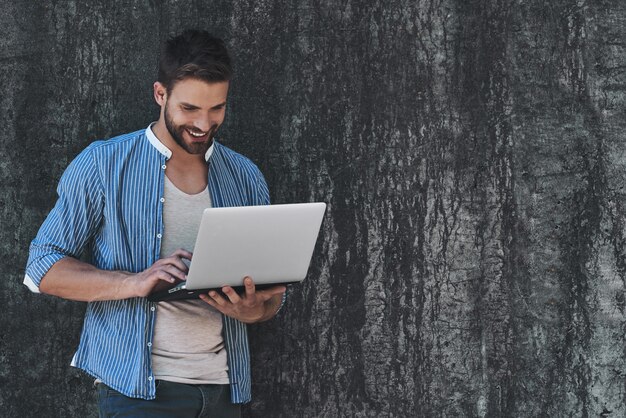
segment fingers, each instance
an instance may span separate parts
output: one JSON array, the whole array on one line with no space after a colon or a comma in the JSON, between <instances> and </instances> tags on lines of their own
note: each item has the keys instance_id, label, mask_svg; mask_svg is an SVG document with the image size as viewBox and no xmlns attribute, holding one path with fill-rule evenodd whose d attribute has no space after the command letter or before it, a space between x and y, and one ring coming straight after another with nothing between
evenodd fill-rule
<instances>
[{"instance_id":1,"label":"fingers","mask_svg":"<svg viewBox=\"0 0 626 418\"><path fill-rule=\"evenodd\" d=\"M259 297L264 301L271 299L272 297L277 295L281 295L286 292L286 287L284 286L276 286L266 289L257 291L256 293L258 298Z\"/></svg>"},{"instance_id":2,"label":"fingers","mask_svg":"<svg viewBox=\"0 0 626 418\"><path fill-rule=\"evenodd\" d=\"M188 272L188 268L186 264L181 259L191 259L192 253L189 252L182 249L177 250L168 257L158 260L155 264L155 266L172 265L185 274ZM180 279L185 281L186 277Z\"/></svg>"},{"instance_id":3,"label":"fingers","mask_svg":"<svg viewBox=\"0 0 626 418\"><path fill-rule=\"evenodd\" d=\"M257 299L263 302L271 298L276 295L283 294L286 290L286 286L276 286L262 290L256 290L256 287L251 277L247 276L244 279L245 294L245 298L252 303L256 303Z\"/></svg>"},{"instance_id":4,"label":"fingers","mask_svg":"<svg viewBox=\"0 0 626 418\"><path fill-rule=\"evenodd\" d=\"M171 257L175 256L186 259L190 261L191 261L193 255L194 254L190 252L181 248L173 252L170 256Z\"/></svg>"},{"instance_id":5,"label":"fingers","mask_svg":"<svg viewBox=\"0 0 626 418\"><path fill-rule=\"evenodd\" d=\"M223 295L216 291L211 291L207 294L200 295L201 299L222 311L232 309L249 308L261 305L276 295L282 295L286 290L286 286L276 286L262 290L256 290L256 287L251 277L247 276L244 279L244 292L241 296L231 286L224 286L222 289Z\"/></svg>"},{"instance_id":6,"label":"fingers","mask_svg":"<svg viewBox=\"0 0 626 418\"><path fill-rule=\"evenodd\" d=\"M158 270L162 272L163 272L174 278L182 281L186 280L186 275L185 271L181 271L180 269L173 265L165 265Z\"/></svg>"},{"instance_id":7,"label":"fingers","mask_svg":"<svg viewBox=\"0 0 626 418\"><path fill-rule=\"evenodd\" d=\"M244 280L245 291L246 299L253 303L256 301L256 289L255 285L253 281L250 277L245 277Z\"/></svg>"},{"instance_id":8,"label":"fingers","mask_svg":"<svg viewBox=\"0 0 626 418\"><path fill-rule=\"evenodd\" d=\"M220 312L228 316L232 311L232 304L224 299L219 293L215 291L211 291L208 295L206 294L200 294L199 296L201 300L202 300Z\"/></svg>"},{"instance_id":9,"label":"fingers","mask_svg":"<svg viewBox=\"0 0 626 418\"><path fill-rule=\"evenodd\" d=\"M178 281L182 281L186 280L186 275L185 271L181 271L179 268L172 264L165 264L157 265L155 264L152 268L144 272L143 276L148 280L154 280L154 279L171 283Z\"/></svg>"},{"instance_id":10,"label":"fingers","mask_svg":"<svg viewBox=\"0 0 626 418\"><path fill-rule=\"evenodd\" d=\"M225 286L221 289L223 294L218 291L213 290L206 294L201 294L199 298L223 314L248 324L254 323L269 318L274 315L280 303L280 297L286 290L286 286L276 286L263 290L257 291L253 280L249 277L244 277L244 286L245 292L240 295L230 286ZM274 299L271 303L267 301Z\"/></svg>"},{"instance_id":11,"label":"fingers","mask_svg":"<svg viewBox=\"0 0 626 418\"><path fill-rule=\"evenodd\" d=\"M229 286L226 286L222 288L222 292L227 296L231 303L236 304L241 303L242 299L233 288Z\"/></svg>"},{"instance_id":12,"label":"fingers","mask_svg":"<svg viewBox=\"0 0 626 418\"><path fill-rule=\"evenodd\" d=\"M136 289L135 294L142 297L147 295L156 290L162 290L169 287L164 283L172 284L178 281L185 281L187 277L188 267L181 259L191 259L192 253L183 249L178 249L172 253L169 257L158 260L151 266L147 269L139 273L133 275L133 283Z\"/></svg>"},{"instance_id":13,"label":"fingers","mask_svg":"<svg viewBox=\"0 0 626 418\"><path fill-rule=\"evenodd\" d=\"M227 306L230 302L225 299L222 295L215 291L211 291L210 290L209 295L212 301L214 301L217 305L222 306Z\"/></svg>"},{"instance_id":14,"label":"fingers","mask_svg":"<svg viewBox=\"0 0 626 418\"><path fill-rule=\"evenodd\" d=\"M226 307L224 304L225 303L219 304L215 299L217 295L218 298L217 294L209 293L208 295L206 294L200 294L199 297L200 299L214 308L220 312L224 314L227 314Z\"/></svg>"},{"instance_id":15,"label":"fingers","mask_svg":"<svg viewBox=\"0 0 626 418\"><path fill-rule=\"evenodd\" d=\"M243 305L250 307L257 305L261 305L265 303L276 296L283 296L286 291L286 286L273 286L273 287L261 290L257 290L251 278L247 277L244 280L245 293L241 297L236 299L238 303L239 299L241 299ZM237 296L237 294L231 289L232 293ZM231 301L235 302L235 300L231 297Z\"/></svg>"},{"instance_id":16,"label":"fingers","mask_svg":"<svg viewBox=\"0 0 626 418\"><path fill-rule=\"evenodd\" d=\"M154 277L158 280L165 281L169 283L171 283L175 282L176 278L167 272L163 271L159 270L161 271L156 272L153 277ZM148 279L150 278L148 275Z\"/></svg>"},{"instance_id":17,"label":"fingers","mask_svg":"<svg viewBox=\"0 0 626 418\"><path fill-rule=\"evenodd\" d=\"M149 275L144 276L147 282L155 283L161 281L169 283L175 283L178 281L184 280L185 274L172 266L169 268L164 268L152 271ZM183 279L180 278L183 277Z\"/></svg>"},{"instance_id":18,"label":"fingers","mask_svg":"<svg viewBox=\"0 0 626 418\"><path fill-rule=\"evenodd\" d=\"M224 298L218 291L211 291L207 294L201 294L200 298L204 301L215 307L219 310L224 313L229 310L236 309L235 307L244 305L248 306L251 305L250 300L243 298L230 286L225 286L222 291L227 298Z\"/></svg>"}]
</instances>

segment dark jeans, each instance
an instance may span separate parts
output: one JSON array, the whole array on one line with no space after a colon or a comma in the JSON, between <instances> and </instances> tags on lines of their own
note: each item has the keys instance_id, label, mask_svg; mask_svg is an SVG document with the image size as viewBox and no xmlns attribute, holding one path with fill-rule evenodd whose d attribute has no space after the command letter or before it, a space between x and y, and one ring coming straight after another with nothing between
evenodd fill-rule
<instances>
[{"instance_id":1,"label":"dark jeans","mask_svg":"<svg viewBox=\"0 0 626 418\"><path fill-rule=\"evenodd\" d=\"M146 400L127 397L101 383L97 383L99 415L100 418L115 417L131 417L135 418L146 417L169 417L240 418L240 405L231 403L230 390L229 385L190 385L159 380L157 383L156 400Z\"/></svg>"}]
</instances>

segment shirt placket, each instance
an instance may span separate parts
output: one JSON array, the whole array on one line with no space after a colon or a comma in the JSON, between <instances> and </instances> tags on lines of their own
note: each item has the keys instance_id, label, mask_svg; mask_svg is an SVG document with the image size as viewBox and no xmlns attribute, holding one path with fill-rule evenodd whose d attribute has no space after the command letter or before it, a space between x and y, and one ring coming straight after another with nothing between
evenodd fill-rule
<instances>
[{"instance_id":1,"label":"shirt placket","mask_svg":"<svg viewBox=\"0 0 626 418\"><path fill-rule=\"evenodd\" d=\"M158 188L156 207L157 207L156 217L155 240L153 260L159 260L163 236L163 206L165 202L164 193L164 185L165 171L167 167L167 158L161 154L159 168L157 173L159 190ZM146 337L146 347L147 369L146 373L148 382L149 393L154 396L156 391L156 387L155 378L151 366L151 361L152 339L153 339L157 307L157 302L147 302L148 310L149 328Z\"/></svg>"}]
</instances>

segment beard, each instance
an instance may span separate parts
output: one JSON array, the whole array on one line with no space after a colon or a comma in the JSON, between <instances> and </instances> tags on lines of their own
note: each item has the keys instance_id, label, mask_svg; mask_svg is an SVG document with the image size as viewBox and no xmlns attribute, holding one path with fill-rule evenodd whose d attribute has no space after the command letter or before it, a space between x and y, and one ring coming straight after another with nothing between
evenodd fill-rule
<instances>
[{"instance_id":1,"label":"beard","mask_svg":"<svg viewBox=\"0 0 626 418\"><path fill-rule=\"evenodd\" d=\"M213 143L213 139L219 127L219 125L212 126L209 131L207 140L202 142L195 142L189 143L184 140L183 135L185 130L187 129L191 131L198 131L193 127L180 125L176 125L173 120L169 116L168 107L166 104L164 115L165 125L169 133L176 143L188 153L196 155L200 154L204 155Z\"/></svg>"}]
</instances>

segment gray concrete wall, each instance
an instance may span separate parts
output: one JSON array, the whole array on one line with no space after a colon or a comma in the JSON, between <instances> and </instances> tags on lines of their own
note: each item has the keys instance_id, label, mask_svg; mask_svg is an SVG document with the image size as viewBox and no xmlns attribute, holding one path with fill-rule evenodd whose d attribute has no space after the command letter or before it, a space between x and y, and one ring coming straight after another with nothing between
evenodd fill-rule
<instances>
[{"instance_id":1,"label":"gray concrete wall","mask_svg":"<svg viewBox=\"0 0 626 418\"><path fill-rule=\"evenodd\" d=\"M159 41L185 27L206 28L226 38L237 65L222 141L254 159L266 174L275 203L324 200L330 205L308 279L293 290L283 314L272 322L252 327L254 402L244 410L247 417L437 417L626 416L626 247L624 182L626 174L626 3L621 0L539 0L233 1L163 1L145 0L37 2L0 0L0 186L0 269L5 273L0 285L0 411L2 416L96 417L90 379L68 366L79 335L85 305L31 294L21 284L29 243L55 200L55 185L68 162L90 141L141 128L158 117L151 95Z\"/></svg>"}]
</instances>

